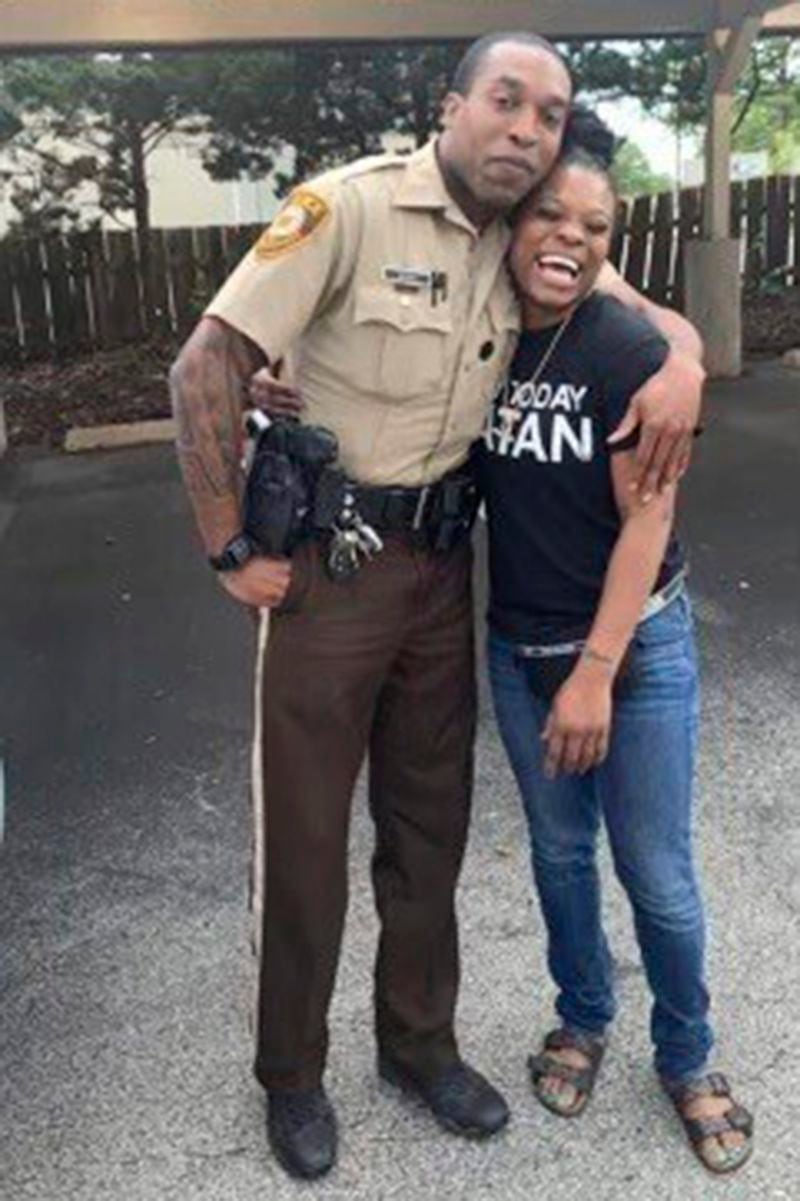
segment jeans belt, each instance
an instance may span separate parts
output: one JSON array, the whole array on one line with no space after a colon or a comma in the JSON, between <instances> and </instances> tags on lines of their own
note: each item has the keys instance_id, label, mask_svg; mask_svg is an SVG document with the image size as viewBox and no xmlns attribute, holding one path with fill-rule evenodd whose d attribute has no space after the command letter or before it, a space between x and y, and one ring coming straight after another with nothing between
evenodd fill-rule
<instances>
[{"instance_id":1,"label":"jeans belt","mask_svg":"<svg viewBox=\"0 0 800 1201\"><path fill-rule=\"evenodd\" d=\"M688 575L688 569L684 566L678 570L674 576L659 590L651 595L645 605L638 624L656 615L671 603L682 591Z\"/></svg>"},{"instance_id":2,"label":"jeans belt","mask_svg":"<svg viewBox=\"0 0 800 1201\"><path fill-rule=\"evenodd\" d=\"M660 589L649 597L642 611L638 624L648 620L660 612L679 596L685 584L689 569L683 567ZM550 658L580 652L586 646L586 638L562 643L543 646L515 645L515 652L524 658Z\"/></svg>"}]
</instances>

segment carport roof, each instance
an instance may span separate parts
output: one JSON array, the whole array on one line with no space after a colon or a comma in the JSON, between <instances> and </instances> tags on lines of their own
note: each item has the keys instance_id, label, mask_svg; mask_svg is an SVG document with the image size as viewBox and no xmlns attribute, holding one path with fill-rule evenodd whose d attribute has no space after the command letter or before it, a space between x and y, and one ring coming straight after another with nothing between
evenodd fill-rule
<instances>
[{"instance_id":1,"label":"carport roof","mask_svg":"<svg viewBox=\"0 0 800 1201\"><path fill-rule=\"evenodd\" d=\"M713 29L736 27L746 15L766 13L765 30L773 32L800 32L800 4L777 0L517 0L341 0L68 0L0 0L0 47L6 50L65 47L200 45L284 40L415 39L473 37L494 29L530 28L554 38L602 38L704 34Z\"/></svg>"}]
</instances>

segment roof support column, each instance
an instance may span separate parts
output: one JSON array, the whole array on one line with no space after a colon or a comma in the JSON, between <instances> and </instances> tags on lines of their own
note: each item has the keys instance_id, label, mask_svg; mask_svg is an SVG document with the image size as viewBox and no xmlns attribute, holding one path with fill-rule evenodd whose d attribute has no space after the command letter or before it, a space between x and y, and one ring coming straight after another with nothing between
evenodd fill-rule
<instances>
[{"instance_id":1,"label":"roof support column","mask_svg":"<svg viewBox=\"0 0 800 1201\"><path fill-rule=\"evenodd\" d=\"M753 45L762 27L766 5L762 0L744 4L740 22L734 27L712 31L707 40L708 75L707 82L708 113L705 157L706 177L702 239L688 244L686 251L687 316L698 326L705 343L707 368L711 376L735 376L741 373L741 316L740 239L730 237L731 142L734 88L745 68Z\"/></svg>"},{"instance_id":2,"label":"roof support column","mask_svg":"<svg viewBox=\"0 0 800 1201\"><path fill-rule=\"evenodd\" d=\"M707 38L707 126L705 144L705 178L706 184L703 217L703 235L705 239L726 238L730 235L730 187L731 137L733 114L733 91L720 88L720 68L724 50L726 35L717 30Z\"/></svg>"}]
</instances>

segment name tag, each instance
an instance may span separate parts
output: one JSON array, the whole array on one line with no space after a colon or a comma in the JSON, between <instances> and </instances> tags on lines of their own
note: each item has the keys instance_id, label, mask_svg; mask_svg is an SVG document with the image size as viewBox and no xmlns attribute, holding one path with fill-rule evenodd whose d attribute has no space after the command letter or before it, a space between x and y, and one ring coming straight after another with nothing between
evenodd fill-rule
<instances>
[{"instance_id":1,"label":"name tag","mask_svg":"<svg viewBox=\"0 0 800 1201\"><path fill-rule=\"evenodd\" d=\"M382 278L397 289L407 291L414 291L431 290L434 286L437 274L433 271L400 266L385 266L382 270Z\"/></svg>"}]
</instances>

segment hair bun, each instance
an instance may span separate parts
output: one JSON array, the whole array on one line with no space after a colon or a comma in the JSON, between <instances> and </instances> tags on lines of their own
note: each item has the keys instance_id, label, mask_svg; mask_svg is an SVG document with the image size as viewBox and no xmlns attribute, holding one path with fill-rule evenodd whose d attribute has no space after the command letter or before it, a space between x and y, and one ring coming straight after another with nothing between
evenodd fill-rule
<instances>
[{"instance_id":1,"label":"hair bun","mask_svg":"<svg viewBox=\"0 0 800 1201\"><path fill-rule=\"evenodd\" d=\"M567 121L562 146L562 153L567 154L576 150L583 151L598 161L606 168L611 168L619 144L618 140L609 127L596 113L583 103L578 102L572 105Z\"/></svg>"}]
</instances>

